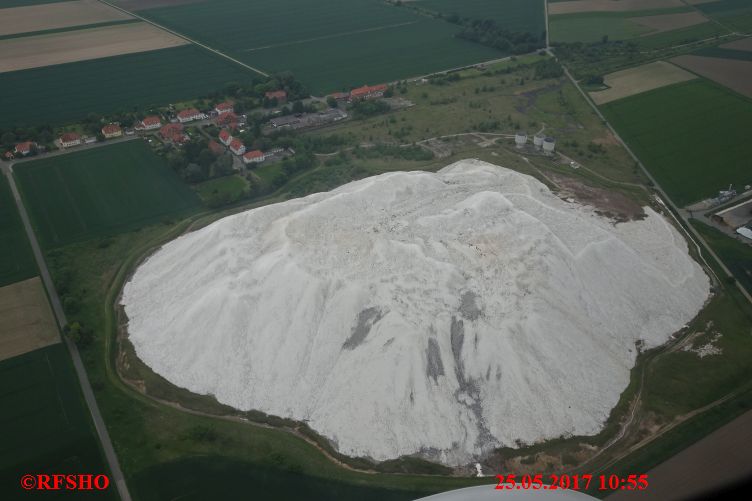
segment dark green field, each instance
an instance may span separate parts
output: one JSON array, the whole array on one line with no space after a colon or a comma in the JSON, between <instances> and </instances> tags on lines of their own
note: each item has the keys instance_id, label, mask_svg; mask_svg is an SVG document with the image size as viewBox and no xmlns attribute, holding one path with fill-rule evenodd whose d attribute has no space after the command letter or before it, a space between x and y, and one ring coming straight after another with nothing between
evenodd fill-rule
<instances>
[{"instance_id":1,"label":"dark green field","mask_svg":"<svg viewBox=\"0 0 752 501\"><path fill-rule=\"evenodd\" d=\"M468 41L452 38L457 28L447 23L430 19L422 19L416 24L315 41L300 45L291 45L253 52L252 62L265 70L273 72L284 71L294 64L294 70L314 93L324 93L336 90L349 89L356 86L385 82L422 75L490 60L504 56L500 52ZM362 47L378 48L378 57L364 57L359 50L343 50L342 46L355 48Z\"/></svg>"},{"instance_id":2,"label":"dark green field","mask_svg":"<svg viewBox=\"0 0 752 501\"><path fill-rule=\"evenodd\" d=\"M47 249L72 242L133 229L189 213L198 207L199 201L193 191L140 139L40 160L16 166L16 176L41 245Z\"/></svg>"},{"instance_id":3,"label":"dark green field","mask_svg":"<svg viewBox=\"0 0 752 501\"><path fill-rule=\"evenodd\" d=\"M460 27L441 21L418 15L410 10L371 0L328 0L324 2L312 2L305 0L280 0L272 4L239 0L216 0L214 1L145 10L141 14L161 24L223 51L248 64L268 72L290 70L315 93L325 93L345 87L396 80L497 58L503 56L501 52L455 38Z\"/></svg>"},{"instance_id":4,"label":"dark green field","mask_svg":"<svg viewBox=\"0 0 752 501\"><path fill-rule=\"evenodd\" d=\"M34 276L36 272L36 265L6 177L0 174L0 226L0 269L0 287Z\"/></svg>"},{"instance_id":5,"label":"dark green field","mask_svg":"<svg viewBox=\"0 0 752 501\"><path fill-rule=\"evenodd\" d=\"M147 109L153 105L160 105L190 99L223 88L226 83L250 81L258 75L195 46L190 45L181 47L66 64L0 74L0 93L3 97L3 111L0 115L0 126L36 125L42 123L62 124L76 121L93 112L101 114L136 109Z\"/></svg>"},{"instance_id":6,"label":"dark green field","mask_svg":"<svg viewBox=\"0 0 752 501\"><path fill-rule=\"evenodd\" d=\"M490 19L495 21L500 26L510 31L517 32L530 32L537 35L545 30L544 6L542 1L520 0L418 0L414 5L439 12L445 15L456 14L461 17L480 20Z\"/></svg>"},{"instance_id":7,"label":"dark green field","mask_svg":"<svg viewBox=\"0 0 752 501\"><path fill-rule=\"evenodd\" d=\"M703 4L698 4L696 7L705 14L711 17L729 28L745 33L752 33L752 4L747 0L719 0Z\"/></svg>"},{"instance_id":8,"label":"dark green field","mask_svg":"<svg viewBox=\"0 0 752 501\"><path fill-rule=\"evenodd\" d=\"M752 182L752 174L749 170L749 131L752 127L752 102L704 79L699 79L648 92L609 103L602 107L603 112L622 137L640 158L673 200L681 206L715 195L731 183L738 187Z\"/></svg>"},{"instance_id":9,"label":"dark green field","mask_svg":"<svg viewBox=\"0 0 752 501\"><path fill-rule=\"evenodd\" d=\"M733 274L742 286L743 286L752 294L752 246L744 244L724 234L718 230L693 219L692 222L693 226L701 233L703 237L718 255Z\"/></svg>"},{"instance_id":10,"label":"dark green field","mask_svg":"<svg viewBox=\"0 0 752 501\"><path fill-rule=\"evenodd\" d=\"M84 472L109 474L101 453L67 350L63 344L54 345L0 362L0 407L2 411L3 438L0 442L0 486L4 499L14 498L23 493L18 485L19 478L25 473L75 473Z\"/></svg>"},{"instance_id":11,"label":"dark green field","mask_svg":"<svg viewBox=\"0 0 752 501\"><path fill-rule=\"evenodd\" d=\"M752 61L752 51L737 50L731 49L726 49L718 47L710 47L693 52L694 55L709 57L713 57L725 59Z\"/></svg>"}]
</instances>

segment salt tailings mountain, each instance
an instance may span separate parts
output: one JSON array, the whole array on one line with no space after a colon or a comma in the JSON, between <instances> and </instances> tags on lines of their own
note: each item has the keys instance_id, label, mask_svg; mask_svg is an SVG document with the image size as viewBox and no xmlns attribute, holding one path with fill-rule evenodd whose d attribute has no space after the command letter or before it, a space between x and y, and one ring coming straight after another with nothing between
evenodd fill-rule
<instances>
[{"instance_id":1,"label":"salt tailings mountain","mask_svg":"<svg viewBox=\"0 0 752 501\"><path fill-rule=\"evenodd\" d=\"M479 161L461 161L436 172L396 172L352 182L335 190L235 214L169 243L143 262L124 289L122 300L129 322L129 336L141 360L172 383L242 410L255 410L303 421L328 438L343 453L381 460L415 454L451 465L466 464L498 446L575 434L597 434L628 383L640 339L647 348L663 343L698 312L709 294L709 282L701 267L690 258L684 238L660 215L645 207L645 219L615 224L589 207L560 199L535 178Z\"/></svg>"}]
</instances>

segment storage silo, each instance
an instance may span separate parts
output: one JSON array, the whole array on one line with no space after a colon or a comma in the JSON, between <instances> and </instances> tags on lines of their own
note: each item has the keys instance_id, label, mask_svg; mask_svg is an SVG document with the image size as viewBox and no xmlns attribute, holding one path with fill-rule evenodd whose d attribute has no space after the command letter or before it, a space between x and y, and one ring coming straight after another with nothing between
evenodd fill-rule
<instances>
[{"instance_id":1,"label":"storage silo","mask_svg":"<svg viewBox=\"0 0 752 501\"><path fill-rule=\"evenodd\" d=\"M545 135L541 133L539 133L534 136L533 140L534 146L537 150L541 150L545 139Z\"/></svg>"},{"instance_id":2,"label":"storage silo","mask_svg":"<svg viewBox=\"0 0 752 501\"><path fill-rule=\"evenodd\" d=\"M527 135L526 133L518 132L515 136L515 143L516 147L520 149L524 147L527 142Z\"/></svg>"},{"instance_id":3,"label":"storage silo","mask_svg":"<svg viewBox=\"0 0 752 501\"><path fill-rule=\"evenodd\" d=\"M546 137L543 142L543 149L544 153L548 155L552 155L555 149L555 139L552 137Z\"/></svg>"}]
</instances>

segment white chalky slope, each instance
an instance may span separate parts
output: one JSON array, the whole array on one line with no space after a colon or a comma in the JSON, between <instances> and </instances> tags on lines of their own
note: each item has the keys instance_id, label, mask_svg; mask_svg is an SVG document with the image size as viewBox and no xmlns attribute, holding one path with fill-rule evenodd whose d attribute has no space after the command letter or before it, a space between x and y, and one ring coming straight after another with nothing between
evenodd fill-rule
<instances>
[{"instance_id":1,"label":"white chalky slope","mask_svg":"<svg viewBox=\"0 0 752 501\"><path fill-rule=\"evenodd\" d=\"M645 220L617 224L596 214L592 208L561 200L534 178L480 161L467 160L434 172L396 172L353 182L332 191L232 215L167 244L140 266L122 293L131 338L140 359L174 384L233 406L306 421L344 453L382 460L415 453L449 464L464 464L496 447L572 434L594 434L599 430L627 384L639 339L649 348L662 343L700 310L710 288L703 270L689 257L685 241L664 218L647 207Z\"/></svg>"}]
</instances>

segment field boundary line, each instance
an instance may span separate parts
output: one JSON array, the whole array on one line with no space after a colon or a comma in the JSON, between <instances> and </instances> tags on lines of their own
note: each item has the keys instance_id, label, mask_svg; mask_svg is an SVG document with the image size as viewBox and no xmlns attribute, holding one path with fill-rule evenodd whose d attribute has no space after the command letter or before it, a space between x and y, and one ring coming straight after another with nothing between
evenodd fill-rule
<instances>
[{"instance_id":1,"label":"field boundary line","mask_svg":"<svg viewBox=\"0 0 752 501\"><path fill-rule=\"evenodd\" d=\"M244 49L243 52L248 52L259 51L274 48L284 47L302 44L315 41L331 39L355 34L372 32L416 24L422 21L417 20L407 22L381 26L346 32L329 35L324 36L298 40L276 44L251 48L249 49Z\"/></svg>"},{"instance_id":2,"label":"field boundary line","mask_svg":"<svg viewBox=\"0 0 752 501\"><path fill-rule=\"evenodd\" d=\"M230 61L253 71L265 77L269 77L270 74L240 61L222 52L176 31L172 30L138 14L127 10L111 3L105 0L97 0L100 2L143 21L171 34L189 42L224 58Z\"/></svg>"},{"instance_id":3,"label":"field boundary line","mask_svg":"<svg viewBox=\"0 0 752 501\"><path fill-rule=\"evenodd\" d=\"M62 336L71 356L83 395L88 407L118 493L122 501L131 501L131 497L126 484L124 476L105 424L103 420L78 349L74 342L68 336ZM63 308L32 227L22 199L14 178L12 169L13 164L2 167L3 173L7 178L20 216L40 272L41 277L49 296L50 302L60 330L68 323Z\"/></svg>"}]
</instances>

